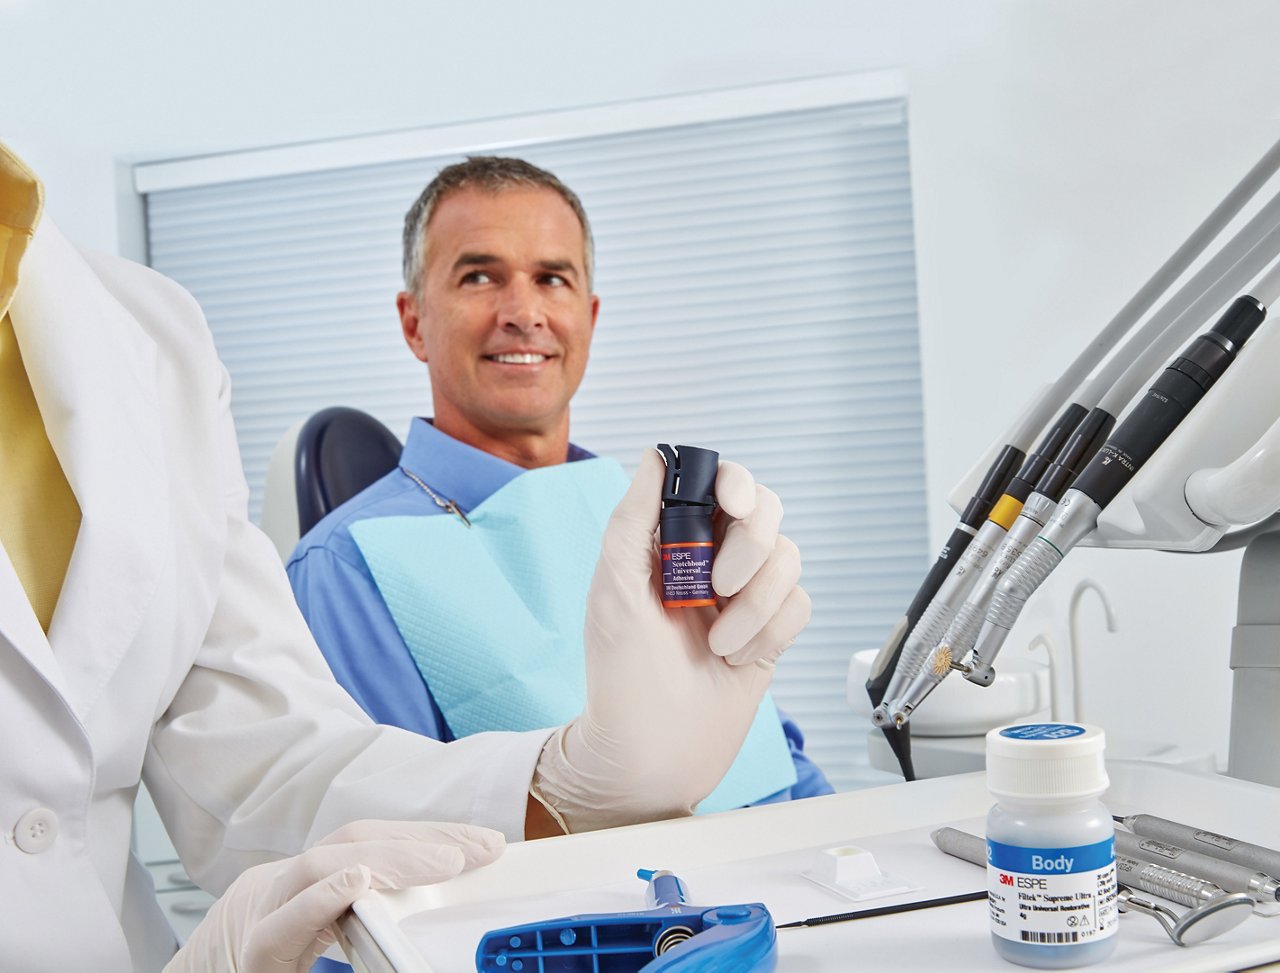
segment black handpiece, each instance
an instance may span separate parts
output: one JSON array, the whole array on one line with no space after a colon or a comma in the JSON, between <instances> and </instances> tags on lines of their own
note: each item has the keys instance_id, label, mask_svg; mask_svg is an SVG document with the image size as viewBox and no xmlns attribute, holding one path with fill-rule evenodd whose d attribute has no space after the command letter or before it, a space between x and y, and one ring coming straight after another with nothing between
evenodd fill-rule
<instances>
[{"instance_id":1,"label":"black handpiece","mask_svg":"<svg viewBox=\"0 0 1280 973\"><path fill-rule=\"evenodd\" d=\"M1056 503L1078 475L1103 445L1116 422L1116 417L1109 412L1100 408L1094 408L1082 421L1054 460L1043 473L1036 485L1035 492Z\"/></svg>"},{"instance_id":2,"label":"black handpiece","mask_svg":"<svg viewBox=\"0 0 1280 973\"><path fill-rule=\"evenodd\" d=\"M1254 298L1245 296L1236 299L1211 330L1195 338L1161 374L1076 480L1072 487L1105 508L1222 375L1266 316L1265 308Z\"/></svg>"}]
</instances>

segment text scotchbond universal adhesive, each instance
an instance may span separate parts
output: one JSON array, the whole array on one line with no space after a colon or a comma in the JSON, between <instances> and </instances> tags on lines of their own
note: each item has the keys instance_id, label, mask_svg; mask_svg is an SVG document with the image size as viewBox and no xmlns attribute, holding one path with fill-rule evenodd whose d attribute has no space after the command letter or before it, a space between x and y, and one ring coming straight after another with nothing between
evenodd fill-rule
<instances>
[{"instance_id":1,"label":"text scotchbond universal adhesive","mask_svg":"<svg viewBox=\"0 0 1280 973\"><path fill-rule=\"evenodd\" d=\"M680 445L673 448L665 443L657 446L666 463L660 520L660 540L663 580L663 605L669 609L715 605L715 596L711 583L713 554L712 517L715 507L715 483L718 466L718 453L712 450Z\"/></svg>"}]
</instances>

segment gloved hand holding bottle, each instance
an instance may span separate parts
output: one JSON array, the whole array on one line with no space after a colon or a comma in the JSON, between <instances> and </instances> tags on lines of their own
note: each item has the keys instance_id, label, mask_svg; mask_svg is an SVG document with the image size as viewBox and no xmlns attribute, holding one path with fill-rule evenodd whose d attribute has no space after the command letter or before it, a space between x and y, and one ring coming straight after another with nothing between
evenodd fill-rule
<instances>
[{"instance_id":1,"label":"gloved hand holding bottle","mask_svg":"<svg viewBox=\"0 0 1280 973\"><path fill-rule=\"evenodd\" d=\"M532 793L547 806L567 830L577 832L690 814L694 806L715 788L736 756L772 678L775 661L809 621L810 600L799 584L800 556L794 543L779 533L783 507L774 492L758 485L742 466L721 460L716 480L718 550L711 578L717 606L664 610L656 538L665 465L656 451L646 451L634 480L610 519L588 597L585 630L587 702L583 713L548 739L535 770Z\"/></svg>"}]
</instances>

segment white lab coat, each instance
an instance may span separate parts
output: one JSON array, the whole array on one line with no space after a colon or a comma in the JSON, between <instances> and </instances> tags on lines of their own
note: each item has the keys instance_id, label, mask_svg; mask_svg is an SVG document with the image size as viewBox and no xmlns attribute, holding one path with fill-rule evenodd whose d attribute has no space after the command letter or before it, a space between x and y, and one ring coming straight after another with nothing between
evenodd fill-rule
<instances>
[{"instance_id":1,"label":"white lab coat","mask_svg":"<svg viewBox=\"0 0 1280 973\"><path fill-rule=\"evenodd\" d=\"M196 303L176 284L125 260L79 252L45 219L23 261L10 314L49 436L84 517L47 639L6 556L0 555L0 952L3 970L156 970L174 947L145 873L129 851L132 807L140 777L145 779L190 876L216 893L248 865L290 854L350 819L369 817L463 820L498 828L514 839L522 834L528 783L546 733L485 734L447 745L373 724L333 681L297 610L273 546L246 518L246 496L228 403L228 381ZM36 807L56 814L58 836L44 851L23 850L13 828Z\"/></svg>"}]
</instances>

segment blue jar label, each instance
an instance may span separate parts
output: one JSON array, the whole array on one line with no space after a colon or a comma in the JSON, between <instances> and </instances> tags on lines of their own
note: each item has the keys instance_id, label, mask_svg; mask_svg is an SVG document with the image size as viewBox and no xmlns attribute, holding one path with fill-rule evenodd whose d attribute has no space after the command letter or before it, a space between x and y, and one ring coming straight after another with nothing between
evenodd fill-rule
<instances>
[{"instance_id":1,"label":"blue jar label","mask_svg":"<svg viewBox=\"0 0 1280 973\"><path fill-rule=\"evenodd\" d=\"M1000 731L1001 736L1014 739L1033 740L1059 740L1082 735L1086 732L1085 728L1074 724L1050 723L1041 723L1013 726Z\"/></svg>"},{"instance_id":2,"label":"blue jar label","mask_svg":"<svg viewBox=\"0 0 1280 973\"><path fill-rule=\"evenodd\" d=\"M1117 887L1113 837L1097 843L1072 847L1028 848L1013 846L988 839L988 898L993 933L1001 938L1020 943L1058 947L1099 941L1113 935L1118 928Z\"/></svg>"}]
</instances>

